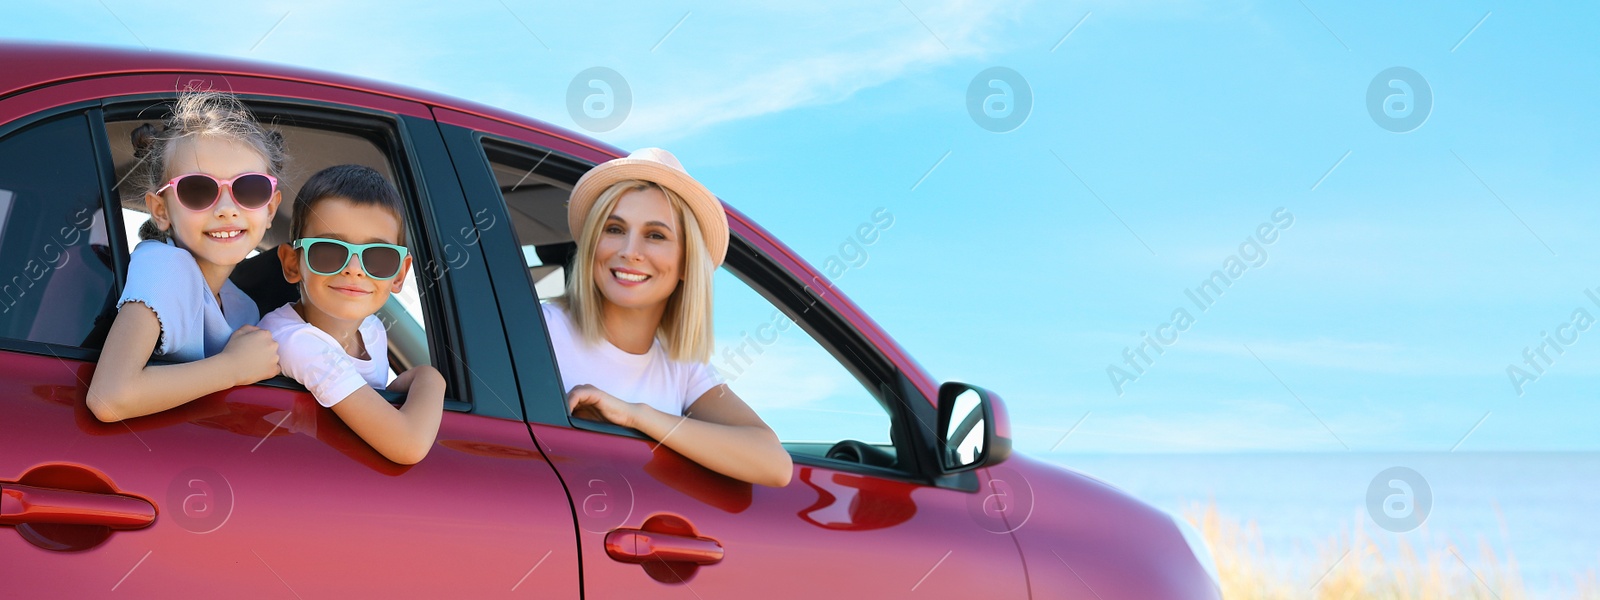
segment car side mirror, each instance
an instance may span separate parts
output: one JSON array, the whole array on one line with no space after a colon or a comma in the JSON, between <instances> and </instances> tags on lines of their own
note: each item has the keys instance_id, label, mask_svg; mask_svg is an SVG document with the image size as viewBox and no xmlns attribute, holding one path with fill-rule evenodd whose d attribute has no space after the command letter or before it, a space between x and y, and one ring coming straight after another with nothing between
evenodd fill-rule
<instances>
[{"instance_id":1,"label":"car side mirror","mask_svg":"<svg viewBox=\"0 0 1600 600\"><path fill-rule=\"evenodd\" d=\"M978 387L958 382L947 382L940 386L938 408L938 449L941 469L948 474L999 464L1009 456L1011 449L1009 423L1000 398L993 393Z\"/></svg>"}]
</instances>

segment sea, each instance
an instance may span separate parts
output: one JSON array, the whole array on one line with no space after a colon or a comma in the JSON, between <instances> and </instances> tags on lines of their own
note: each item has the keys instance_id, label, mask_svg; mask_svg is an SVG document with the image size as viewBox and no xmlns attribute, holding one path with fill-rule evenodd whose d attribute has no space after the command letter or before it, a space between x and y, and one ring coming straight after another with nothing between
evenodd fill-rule
<instances>
[{"instance_id":1,"label":"sea","mask_svg":"<svg viewBox=\"0 0 1600 600\"><path fill-rule=\"evenodd\" d=\"M1600 453L1470 452L1444 453L1347 453L1138 454L1053 456L1052 462L1110 483L1159 508L1181 516L1213 505L1223 519L1254 527L1256 547L1246 553L1263 562L1265 568L1304 588L1308 599L1319 580L1346 561L1364 560L1368 573L1375 565L1372 548L1391 564L1402 562L1402 547L1408 547L1425 566L1430 558L1446 576L1498 587L1502 579L1517 578L1529 598L1575 598L1587 581L1589 594L1600 593L1593 583L1600 568Z\"/></svg>"}]
</instances>

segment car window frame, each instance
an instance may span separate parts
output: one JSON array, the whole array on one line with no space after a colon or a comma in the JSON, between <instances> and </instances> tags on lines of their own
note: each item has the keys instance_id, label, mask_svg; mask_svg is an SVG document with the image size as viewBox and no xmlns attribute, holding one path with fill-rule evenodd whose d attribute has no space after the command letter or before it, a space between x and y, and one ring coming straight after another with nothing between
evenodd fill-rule
<instances>
[{"instance_id":1,"label":"car window frame","mask_svg":"<svg viewBox=\"0 0 1600 600\"><path fill-rule=\"evenodd\" d=\"M265 94L238 93L238 97L260 115L285 117L292 114L307 126L352 133L375 142L385 154L402 186L414 234L408 243L419 258L436 258L437 233L452 225L441 223L450 212L447 205L460 206L460 193L448 155L437 135L437 124L430 119L337 103ZM431 360L445 374L451 394L445 401L445 410L511 419L523 419L518 403L502 400L503 410L494 410L492 403L472 401L491 395L509 379L509 364L467 365L463 357L473 345L472 356L505 356L501 336L466 336L467 327L458 322L463 298L474 296L457 292L463 269L449 269L441 273L431 300L424 300ZM66 116L86 119L99 182L101 206L112 247L114 288L110 292L116 298L125 286L130 249L127 244L106 122L139 117L139 111L174 100L176 92L123 94L66 103L35 111L0 124L0 140L31 126ZM0 337L0 350L92 362L97 362L101 349ZM299 391L306 391L297 381L281 376L252 385ZM378 390L392 404L404 399L402 394ZM425 174L430 152L434 163L444 163ZM483 305L473 307L478 314L494 308ZM164 359L152 359L153 364L171 364ZM467 264L483 264L469 255Z\"/></svg>"},{"instance_id":2,"label":"car window frame","mask_svg":"<svg viewBox=\"0 0 1600 600\"><path fill-rule=\"evenodd\" d=\"M373 144L386 158L408 213L408 245L413 249L414 264L433 256L429 249L433 234L426 196L410 142L411 136L401 115L376 110L333 103L260 94L239 93L235 95L262 122L354 135ZM440 360L436 350L458 342L461 337L453 320L447 317L449 300L440 285L434 283L432 291L419 290L425 318L430 326L425 326L431 362L446 378L448 392L444 404L445 411L475 413L474 402L460 398L461 383L465 378ZM149 120L148 115L163 113L177 95L173 93L132 94L109 97L101 101L103 117L98 132L103 139L106 135L105 123L132 120ZM301 384L283 374L251 385L299 391L309 391ZM395 405L403 402L405 394L379 389L380 395ZM118 238L123 243L121 210L116 210ZM122 248L116 254L127 256L132 250L128 244L113 244ZM126 277L125 265L119 275L119 296ZM174 364L165 359L152 359L151 364ZM431 287L419 276L417 282L423 288ZM109 160L109 139L103 150ZM284 197L283 204L293 203L293 197ZM294 168L292 155L288 166Z\"/></svg>"}]
</instances>

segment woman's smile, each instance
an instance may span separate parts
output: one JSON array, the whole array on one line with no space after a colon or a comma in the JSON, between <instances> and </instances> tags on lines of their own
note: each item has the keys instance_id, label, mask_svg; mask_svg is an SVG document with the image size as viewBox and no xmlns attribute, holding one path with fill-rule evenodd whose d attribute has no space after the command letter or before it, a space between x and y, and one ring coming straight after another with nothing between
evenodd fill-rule
<instances>
[{"instance_id":1,"label":"woman's smile","mask_svg":"<svg viewBox=\"0 0 1600 600\"><path fill-rule=\"evenodd\" d=\"M650 275L636 270L620 267L616 267L611 269L612 274L618 283L622 285L629 286L639 285L650 279Z\"/></svg>"}]
</instances>

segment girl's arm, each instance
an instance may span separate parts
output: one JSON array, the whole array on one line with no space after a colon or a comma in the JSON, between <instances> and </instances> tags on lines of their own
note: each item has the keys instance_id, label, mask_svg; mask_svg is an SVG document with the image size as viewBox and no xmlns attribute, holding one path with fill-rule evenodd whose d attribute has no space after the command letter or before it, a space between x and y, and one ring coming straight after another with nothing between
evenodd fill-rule
<instances>
[{"instance_id":1,"label":"girl's arm","mask_svg":"<svg viewBox=\"0 0 1600 600\"><path fill-rule=\"evenodd\" d=\"M576 415L592 415L621 426L636 429L706 468L743 481L774 487L784 487L791 479L793 468L791 457L781 445L778 436L724 383L707 391L690 406L688 415L680 416L665 413L647 405L623 401L591 385L578 385L569 393L569 409Z\"/></svg>"},{"instance_id":2,"label":"girl's arm","mask_svg":"<svg viewBox=\"0 0 1600 600\"><path fill-rule=\"evenodd\" d=\"M245 326L234 332L222 353L198 361L167 365L148 365L149 359L159 340L161 329L157 315L142 302L130 301L122 305L108 334L89 385L87 403L90 410L101 422L113 422L163 411L218 391L267 379L278 374L277 346L268 332L252 326Z\"/></svg>"},{"instance_id":3,"label":"girl's arm","mask_svg":"<svg viewBox=\"0 0 1600 600\"><path fill-rule=\"evenodd\" d=\"M441 422L445 383L441 374L433 366L418 366L398 376L386 389L406 392L405 404L397 410L371 387L363 386L332 406L334 413L359 436L381 454L393 462L410 465L420 462L432 448Z\"/></svg>"}]
</instances>

